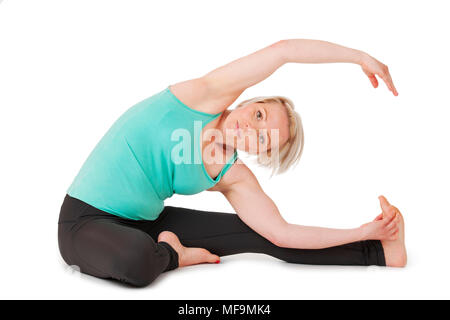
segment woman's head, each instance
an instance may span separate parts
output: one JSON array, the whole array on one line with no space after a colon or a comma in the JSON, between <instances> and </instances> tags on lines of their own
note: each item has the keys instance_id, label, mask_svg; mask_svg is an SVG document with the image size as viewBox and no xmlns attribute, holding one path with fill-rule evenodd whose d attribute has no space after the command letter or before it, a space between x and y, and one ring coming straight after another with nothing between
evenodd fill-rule
<instances>
[{"instance_id":1,"label":"woman's head","mask_svg":"<svg viewBox=\"0 0 450 320\"><path fill-rule=\"evenodd\" d=\"M223 126L232 132L237 133L237 148L245 151L251 154L257 155L257 162L261 165L272 169L272 174L284 172L290 167L298 163L302 153L304 141L303 127L300 115L295 111L293 102L288 98L281 96L260 96L240 102L228 115ZM235 129L239 125L239 130Z\"/></svg>"}]
</instances>

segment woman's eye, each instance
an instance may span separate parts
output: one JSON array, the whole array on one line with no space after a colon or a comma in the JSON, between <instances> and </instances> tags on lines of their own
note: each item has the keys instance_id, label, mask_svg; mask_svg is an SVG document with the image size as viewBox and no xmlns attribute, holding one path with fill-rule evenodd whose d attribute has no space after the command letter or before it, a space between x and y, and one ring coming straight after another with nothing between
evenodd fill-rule
<instances>
[{"instance_id":1,"label":"woman's eye","mask_svg":"<svg viewBox=\"0 0 450 320\"><path fill-rule=\"evenodd\" d=\"M260 135L260 143L263 144L264 144L265 139L263 135Z\"/></svg>"},{"instance_id":2,"label":"woman's eye","mask_svg":"<svg viewBox=\"0 0 450 320\"><path fill-rule=\"evenodd\" d=\"M262 113L259 111L258 110L256 114L258 119L261 119L262 117Z\"/></svg>"}]
</instances>

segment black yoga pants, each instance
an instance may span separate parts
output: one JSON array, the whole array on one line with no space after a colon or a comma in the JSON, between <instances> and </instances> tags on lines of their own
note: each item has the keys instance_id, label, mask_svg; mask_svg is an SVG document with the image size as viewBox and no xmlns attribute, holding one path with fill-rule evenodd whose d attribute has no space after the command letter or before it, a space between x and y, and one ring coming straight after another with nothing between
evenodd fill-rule
<instances>
[{"instance_id":1,"label":"black yoga pants","mask_svg":"<svg viewBox=\"0 0 450 320\"><path fill-rule=\"evenodd\" d=\"M115 279L134 286L142 287L149 284L162 273L178 267L178 254L167 242L157 242L158 235L163 231L172 231L177 235L184 246L204 248L219 256L224 256L242 253L263 253L290 263L321 265L373 265L386 266L384 252L380 241L376 240L361 241L323 249L297 249L278 247L248 227L235 213L211 212L171 206L166 206L156 220L134 220L122 218L100 210L78 199L66 195L62 205L58 225L58 242L61 255L67 264L77 266L81 272L101 278Z\"/></svg>"}]
</instances>

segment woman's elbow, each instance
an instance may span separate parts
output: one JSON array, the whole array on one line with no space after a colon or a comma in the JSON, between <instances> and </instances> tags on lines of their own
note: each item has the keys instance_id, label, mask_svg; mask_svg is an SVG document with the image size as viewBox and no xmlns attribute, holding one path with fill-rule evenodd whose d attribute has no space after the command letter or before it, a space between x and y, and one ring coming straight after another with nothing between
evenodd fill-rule
<instances>
[{"instance_id":1,"label":"woman's elbow","mask_svg":"<svg viewBox=\"0 0 450 320\"><path fill-rule=\"evenodd\" d=\"M267 238L271 243L279 247L287 247L287 241L285 232L283 230L279 230L281 231L275 233L268 237Z\"/></svg>"},{"instance_id":2,"label":"woman's elbow","mask_svg":"<svg viewBox=\"0 0 450 320\"><path fill-rule=\"evenodd\" d=\"M289 62L288 57L288 40L283 40L280 40L272 44L270 47L276 51L279 58L281 59L283 65L284 64L288 62Z\"/></svg>"}]
</instances>

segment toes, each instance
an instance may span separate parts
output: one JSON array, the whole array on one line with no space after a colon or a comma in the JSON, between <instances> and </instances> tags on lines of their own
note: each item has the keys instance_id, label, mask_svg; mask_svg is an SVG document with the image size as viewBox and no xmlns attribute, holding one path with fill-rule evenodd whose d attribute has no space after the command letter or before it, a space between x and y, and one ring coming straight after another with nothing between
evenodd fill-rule
<instances>
[{"instance_id":1,"label":"toes","mask_svg":"<svg viewBox=\"0 0 450 320\"><path fill-rule=\"evenodd\" d=\"M219 263L220 261L220 257L216 255L212 254L210 254L208 258L208 262L211 263Z\"/></svg>"},{"instance_id":2,"label":"toes","mask_svg":"<svg viewBox=\"0 0 450 320\"><path fill-rule=\"evenodd\" d=\"M211 263L219 263L220 261L220 257L216 255L209 252L208 250L204 249L205 259L206 262Z\"/></svg>"},{"instance_id":3,"label":"toes","mask_svg":"<svg viewBox=\"0 0 450 320\"><path fill-rule=\"evenodd\" d=\"M387 218L391 218L395 216L396 215L396 211L395 210L392 206L390 207L386 210L384 212Z\"/></svg>"},{"instance_id":4,"label":"toes","mask_svg":"<svg viewBox=\"0 0 450 320\"><path fill-rule=\"evenodd\" d=\"M383 211L387 211L391 205L390 204L386 198L382 195L381 194L378 198L380 202L380 205Z\"/></svg>"},{"instance_id":5,"label":"toes","mask_svg":"<svg viewBox=\"0 0 450 320\"><path fill-rule=\"evenodd\" d=\"M383 214L386 218L390 218L394 216L396 213L396 208L390 204L386 198L382 195L377 198L379 198L381 209L382 207Z\"/></svg>"}]
</instances>

